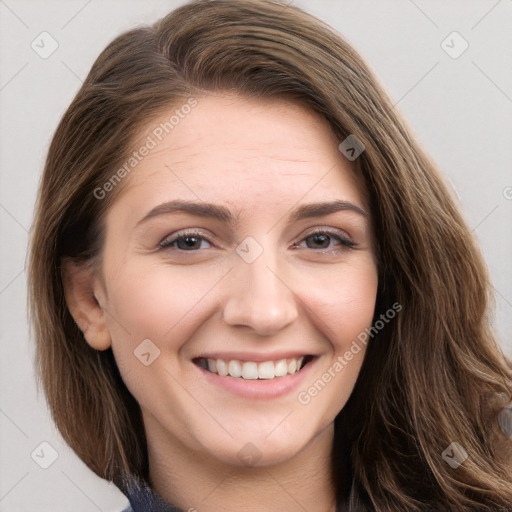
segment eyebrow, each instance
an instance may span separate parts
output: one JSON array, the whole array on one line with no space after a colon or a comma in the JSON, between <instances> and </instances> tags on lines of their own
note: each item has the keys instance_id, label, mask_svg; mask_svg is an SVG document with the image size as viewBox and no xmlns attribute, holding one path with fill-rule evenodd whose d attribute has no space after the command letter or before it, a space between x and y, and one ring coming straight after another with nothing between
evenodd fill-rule
<instances>
[{"instance_id":1,"label":"eyebrow","mask_svg":"<svg viewBox=\"0 0 512 512\"><path fill-rule=\"evenodd\" d=\"M148 212L137 224L137 226L144 223L153 218L175 212L189 213L196 216L213 218L232 226L237 225L240 217L240 210L233 212L224 206L211 203L186 201L182 200L174 200L159 205ZM290 218L290 222L295 222L307 218L318 217L341 211L352 211L368 218L368 213L363 208L345 200L332 200L334 201L311 203L302 205L293 211Z\"/></svg>"}]
</instances>

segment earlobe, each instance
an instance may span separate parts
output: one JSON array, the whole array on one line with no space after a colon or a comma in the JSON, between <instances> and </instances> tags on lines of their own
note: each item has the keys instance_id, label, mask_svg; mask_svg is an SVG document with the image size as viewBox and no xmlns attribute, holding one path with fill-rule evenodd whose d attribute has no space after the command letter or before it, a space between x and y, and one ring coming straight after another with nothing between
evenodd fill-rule
<instances>
[{"instance_id":1,"label":"earlobe","mask_svg":"<svg viewBox=\"0 0 512 512\"><path fill-rule=\"evenodd\" d=\"M98 296L101 285L92 264L80 263L70 259L62 259L62 276L65 298L69 310L76 323L90 346L101 351L111 347L111 337L108 328L104 311L101 304L104 299L104 295Z\"/></svg>"}]
</instances>

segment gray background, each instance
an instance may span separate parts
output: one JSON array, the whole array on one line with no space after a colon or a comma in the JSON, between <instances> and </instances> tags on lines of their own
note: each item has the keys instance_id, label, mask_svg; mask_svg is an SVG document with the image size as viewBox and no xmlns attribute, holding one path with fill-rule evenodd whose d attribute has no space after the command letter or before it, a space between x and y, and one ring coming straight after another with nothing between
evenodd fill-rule
<instances>
[{"instance_id":1,"label":"gray background","mask_svg":"<svg viewBox=\"0 0 512 512\"><path fill-rule=\"evenodd\" d=\"M38 1L0 0L0 104L1 108L0 141L0 220L1 238L0 297L1 331L0 362L0 512L119 511L127 502L117 489L94 476L63 442L53 426L42 395L36 392L32 365L33 343L30 339L26 311L26 250L36 191L48 145L57 124L98 54L115 35L136 25L154 21L183 2L171 1L102 1L98 0ZM496 327L506 353L512 356L512 266L512 147L510 138L512 121L512 0L317 0L308 2L297 0L293 3L326 20L350 41L369 63L406 118L416 136L450 180L468 224L475 233L490 269L496 293ZM43 30L49 32L59 45L53 54L44 60L30 46ZM469 48L457 58L450 57L440 44L455 30L469 43ZM41 442L48 442L59 456L47 470L38 465L51 462L51 448L38 448ZM462 44L451 36L446 43L456 52Z\"/></svg>"}]
</instances>

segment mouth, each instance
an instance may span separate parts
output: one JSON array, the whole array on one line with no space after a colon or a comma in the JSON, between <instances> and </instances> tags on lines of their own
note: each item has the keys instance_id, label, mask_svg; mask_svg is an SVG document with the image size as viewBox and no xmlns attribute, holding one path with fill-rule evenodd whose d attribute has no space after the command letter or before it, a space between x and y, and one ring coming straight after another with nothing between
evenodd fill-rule
<instances>
[{"instance_id":1,"label":"mouth","mask_svg":"<svg viewBox=\"0 0 512 512\"><path fill-rule=\"evenodd\" d=\"M235 359L227 359L198 357L193 359L194 364L211 373L224 377L247 380L277 380L297 373L301 371L316 357L312 355L303 355L303 356L264 361L255 361Z\"/></svg>"}]
</instances>

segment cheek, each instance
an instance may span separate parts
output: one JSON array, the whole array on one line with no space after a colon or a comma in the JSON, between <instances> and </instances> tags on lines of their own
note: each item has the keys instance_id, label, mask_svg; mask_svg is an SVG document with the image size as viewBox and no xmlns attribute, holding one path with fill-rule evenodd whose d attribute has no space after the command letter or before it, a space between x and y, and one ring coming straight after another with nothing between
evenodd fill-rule
<instances>
[{"instance_id":1,"label":"cheek","mask_svg":"<svg viewBox=\"0 0 512 512\"><path fill-rule=\"evenodd\" d=\"M137 267L135 263L127 266L110 278L108 307L112 314L108 316L114 350L120 351L132 350L144 339L153 340L158 346L176 349L193 334L194 320L201 312L205 297L209 294L215 295L214 287L222 275L222 270L195 270L188 268L172 268L163 264Z\"/></svg>"},{"instance_id":2,"label":"cheek","mask_svg":"<svg viewBox=\"0 0 512 512\"><path fill-rule=\"evenodd\" d=\"M331 271L324 274L316 274L309 279L303 280L303 300L314 314L310 315L311 319L317 321L317 326L331 343L336 351L345 350L358 335L371 325L374 313L378 284L377 270L373 261L368 258L360 258L360 260L337 271Z\"/></svg>"},{"instance_id":3,"label":"cheek","mask_svg":"<svg viewBox=\"0 0 512 512\"><path fill-rule=\"evenodd\" d=\"M376 267L373 261L362 258L352 265L346 267L339 272L330 272L323 276L316 275L310 282L304 282L303 290L308 292L303 297L311 311L310 318L315 321L316 327L324 336L328 345L326 357L321 360L318 371L308 379L297 395L297 400L312 417L318 417L318 423L322 428L330 424L345 405L351 394L358 377L365 356L368 337L365 330L372 326L378 285L378 276Z\"/></svg>"},{"instance_id":4,"label":"cheek","mask_svg":"<svg viewBox=\"0 0 512 512\"><path fill-rule=\"evenodd\" d=\"M156 411L161 405L160 398L154 389L166 389L172 396L173 381L168 372L175 373L179 368L181 347L192 337L204 318L207 293L215 294L214 287L223 273L195 271L184 267L180 269L162 265L141 265L139 268L133 263L115 271L107 282L109 286L108 325L112 339L112 349L119 369L128 388L138 402Z\"/></svg>"}]
</instances>

